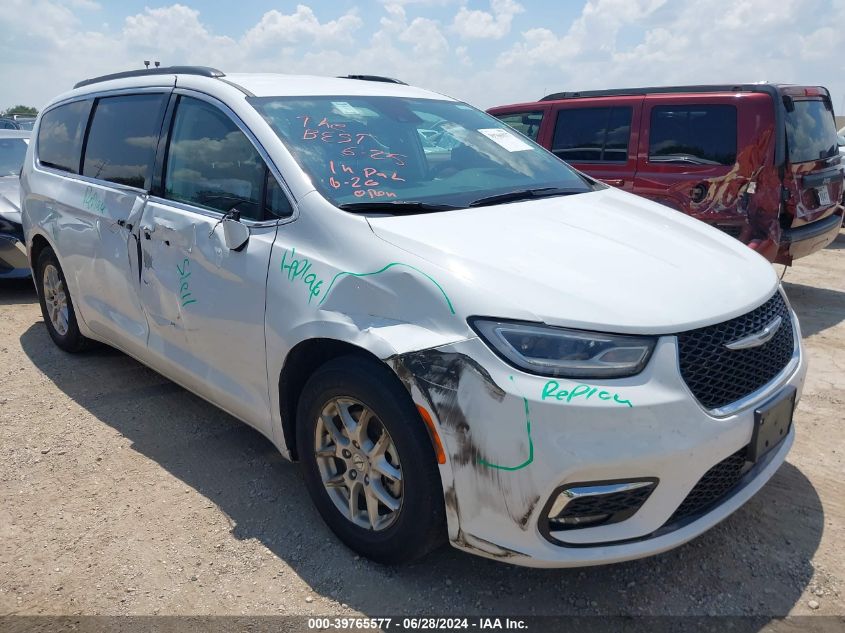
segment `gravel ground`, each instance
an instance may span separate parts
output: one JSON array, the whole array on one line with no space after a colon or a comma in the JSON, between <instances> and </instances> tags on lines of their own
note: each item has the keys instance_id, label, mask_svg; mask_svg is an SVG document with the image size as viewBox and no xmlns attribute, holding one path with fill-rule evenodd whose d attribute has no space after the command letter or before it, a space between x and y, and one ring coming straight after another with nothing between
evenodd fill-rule
<instances>
[{"instance_id":1,"label":"gravel ground","mask_svg":"<svg viewBox=\"0 0 845 633\"><path fill-rule=\"evenodd\" d=\"M359 558L335 540L310 504L297 466L284 461L261 435L126 356L106 348L71 357L57 349L46 334L34 292L25 284L0 284L0 614L195 614L468 615L721 614L728 615L845 614L845 494L843 406L845 395L845 231L832 246L787 270L784 284L801 320L811 365L803 399L796 413L797 440L786 464L754 499L719 526L687 545L657 557L617 565L569 570L528 570L477 558L445 547L412 566L388 569Z\"/></svg>"}]
</instances>

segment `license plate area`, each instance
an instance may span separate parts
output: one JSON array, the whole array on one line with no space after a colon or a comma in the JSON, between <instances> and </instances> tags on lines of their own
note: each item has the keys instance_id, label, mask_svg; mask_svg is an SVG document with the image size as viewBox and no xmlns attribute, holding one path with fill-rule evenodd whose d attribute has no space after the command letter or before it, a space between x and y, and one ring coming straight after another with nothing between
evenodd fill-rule
<instances>
[{"instance_id":1,"label":"license plate area","mask_svg":"<svg viewBox=\"0 0 845 633\"><path fill-rule=\"evenodd\" d=\"M828 185L824 185L816 188L816 192L818 197L820 206L828 206L831 204L831 200Z\"/></svg>"},{"instance_id":2,"label":"license plate area","mask_svg":"<svg viewBox=\"0 0 845 633\"><path fill-rule=\"evenodd\" d=\"M756 462L784 439L788 433L792 423L795 402L797 391L795 387L789 386L754 411L754 428L748 454L748 461Z\"/></svg>"}]
</instances>

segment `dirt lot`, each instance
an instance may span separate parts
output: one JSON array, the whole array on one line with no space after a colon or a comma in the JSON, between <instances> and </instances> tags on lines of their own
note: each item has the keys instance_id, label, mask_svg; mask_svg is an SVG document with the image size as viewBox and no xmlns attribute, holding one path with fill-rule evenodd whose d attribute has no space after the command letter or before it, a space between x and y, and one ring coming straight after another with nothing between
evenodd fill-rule
<instances>
[{"instance_id":1,"label":"dirt lot","mask_svg":"<svg viewBox=\"0 0 845 633\"><path fill-rule=\"evenodd\" d=\"M830 248L798 263L785 274L786 289L800 317L811 365L804 395L796 414L797 440L787 462L760 494L721 525L688 545L649 560L578 570L528 570L480 559L446 547L413 566L392 570L361 560L334 539L311 507L296 465L285 462L262 436L122 354L105 348L73 357L58 350L47 336L34 293L25 284L0 286L0 614L431 614L655 614L845 614L845 425L845 231Z\"/></svg>"}]
</instances>

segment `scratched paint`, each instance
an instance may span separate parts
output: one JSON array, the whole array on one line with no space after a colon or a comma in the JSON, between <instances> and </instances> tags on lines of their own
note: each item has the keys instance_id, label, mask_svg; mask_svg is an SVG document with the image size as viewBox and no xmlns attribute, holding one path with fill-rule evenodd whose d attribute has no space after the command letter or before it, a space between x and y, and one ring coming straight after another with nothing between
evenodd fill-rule
<instances>
[{"instance_id":1,"label":"scratched paint","mask_svg":"<svg viewBox=\"0 0 845 633\"><path fill-rule=\"evenodd\" d=\"M543 387L541 397L542 400L552 399L569 403L574 399L583 397L587 401L594 395L601 400L610 401L633 408L633 404L629 400L621 398L619 394L604 390L585 384L579 384L569 389L561 389L559 383L554 380L549 380Z\"/></svg>"},{"instance_id":2,"label":"scratched paint","mask_svg":"<svg viewBox=\"0 0 845 633\"><path fill-rule=\"evenodd\" d=\"M177 264L176 268L179 275L179 284L180 282L179 294L182 308L190 304L197 303L197 300L192 295L188 279L191 275L190 268L190 259L184 258L181 267Z\"/></svg>"},{"instance_id":3,"label":"scratched paint","mask_svg":"<svg viewBox=\"0 0 845 633\"><path fill-rule=\"evenodd\" d=\"M479 457L478 464L492 468L505 471L515 471L523 469L532 463L534 459L534 447L531 432L530 407L527 398L523 397L524 410L529 454L527 460L516 466L507 466L493 463ZM510 376L510 381L515 383L513 376Z\"/></svg>"}]
</instances>

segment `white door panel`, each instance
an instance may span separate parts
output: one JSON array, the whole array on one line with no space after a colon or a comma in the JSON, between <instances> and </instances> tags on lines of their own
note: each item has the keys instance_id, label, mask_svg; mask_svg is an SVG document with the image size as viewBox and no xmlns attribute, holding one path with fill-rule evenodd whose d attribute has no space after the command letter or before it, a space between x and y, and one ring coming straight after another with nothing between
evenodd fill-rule
<instances>
[{"instance_id":1,"label":"white door panel","mask_svg":"<svg viewBox=\"0 0 845 633\"><path fill-rule=\"evenodd\" d=\"M146 206L138 231L142 252L140 296L150 323L149 353L181 382L237 416L269 433L270 429L268 388L265 359L264 319L267 269L277 226L251 228L250 240L241 251L228 250L223 240L222 226L217 226L218 218L155 199Z\"/></svg>"}]
</instances>

